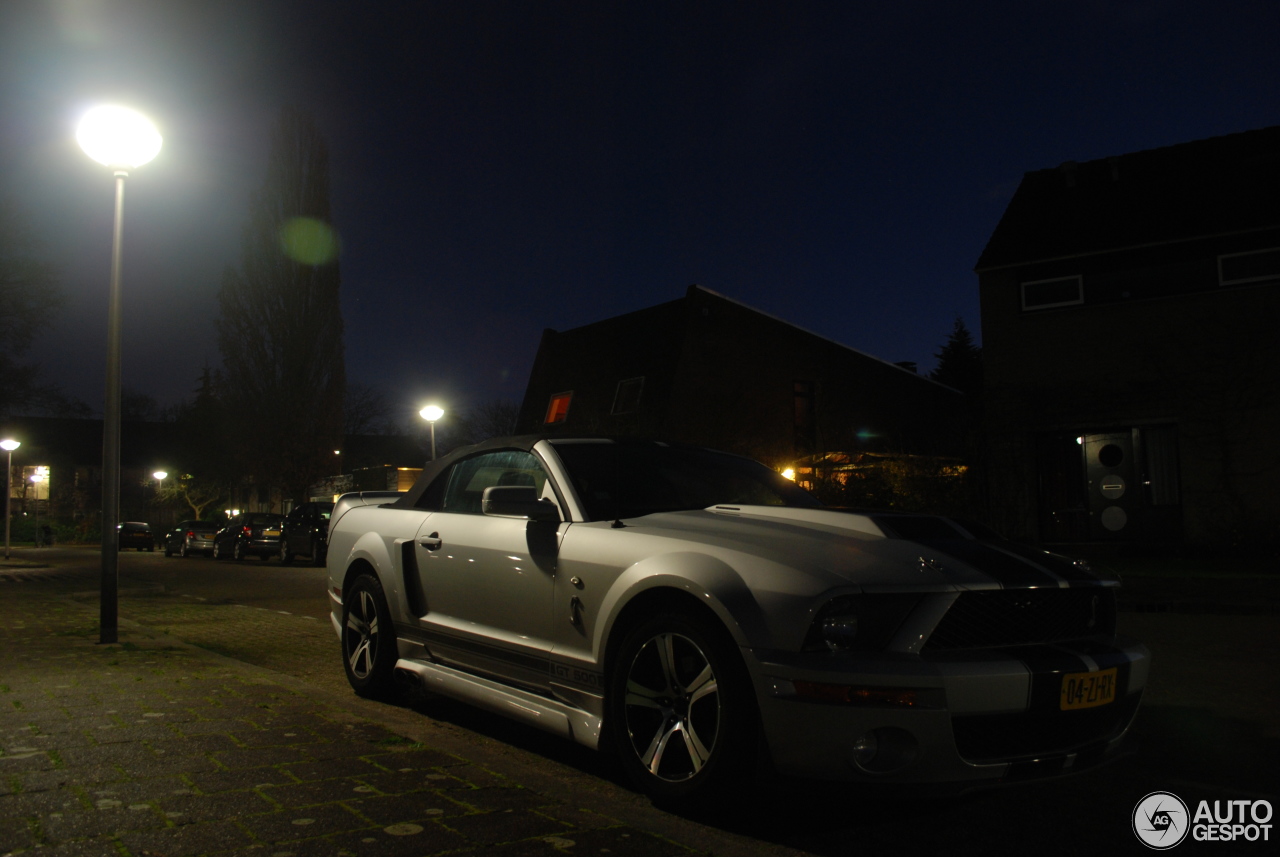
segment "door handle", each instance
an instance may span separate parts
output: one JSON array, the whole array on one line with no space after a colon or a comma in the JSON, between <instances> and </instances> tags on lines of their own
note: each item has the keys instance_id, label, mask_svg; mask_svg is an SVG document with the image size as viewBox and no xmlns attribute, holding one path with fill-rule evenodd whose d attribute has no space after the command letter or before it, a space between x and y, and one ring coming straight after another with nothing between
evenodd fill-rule
<instances>
[{"instance_id":1,"label":"door handle","mask_svg":"<svg viewBox=\"0 0 1280 857\"><path fill-rule=\"evenodd\" d=\"M417 542L428 551L433 551L438 549L442 546L442 542L437 531L429 536L419 537Z\"/></svg>"}]
</instances>

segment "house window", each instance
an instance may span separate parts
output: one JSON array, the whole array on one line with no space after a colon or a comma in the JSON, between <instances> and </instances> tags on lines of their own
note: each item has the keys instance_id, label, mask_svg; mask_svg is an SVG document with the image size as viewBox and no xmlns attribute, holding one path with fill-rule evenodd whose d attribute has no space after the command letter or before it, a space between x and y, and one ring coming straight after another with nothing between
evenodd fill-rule
<instances>
[{"instance_id":1,"label":"house window","mask_svg":"<svg viewBox=\"0 0 1280 857\"><path fill-rule=\"evenodd\" d=\"M1224 255L1218 258L1219 268L1219 283L1224 286L1260 282L1269 280L1280 279L1280 249L1272 249Z\"/></svg>"},{"instance_id":2,"label":"house window","mask_svg":"<svg viewBox=\"0 0 1280 857\"><path fill-rule=\"evenodd\" d=\"M639 410L644 381L644 376L623 380L618 383L611 412L613 415L632 413Z\"/></svg>"},{"instance_id":3,"label":"house window","mask_svg":"<svg viewBox=\"0 0 1280 857\"><path fill-rule=\"evenodd\" d=\"M1026 282L1021 284L1022 307L1024 311L1083 304L1082 276L1078 276Z\"/></svg>"},{"instance_id":4,"label":"house window","mask_svg":"<svg viewBox=\"0 0 1280 857\"><path fill-rule=\"evenodd\" d=\"M566 419L572 397L572 391L569 391L555 394L551 397L545 420L546 424L563 423Z\"/></svg>"}]
</instances>

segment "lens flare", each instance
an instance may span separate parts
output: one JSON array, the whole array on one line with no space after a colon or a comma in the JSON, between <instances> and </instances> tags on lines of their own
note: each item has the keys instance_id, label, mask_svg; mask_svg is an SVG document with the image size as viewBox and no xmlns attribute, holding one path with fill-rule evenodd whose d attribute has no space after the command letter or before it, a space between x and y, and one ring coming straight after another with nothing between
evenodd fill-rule
<instances>
[{"instance_id":1,"label":"lens flare","mask_svg":"<svg viewBox=\"0 0 1280 857\"><path fill-rule=\"evenodd\" d=\"M339 257L340 243L334 228L316 218L302 217L295 217L287 220L280 228L279 237L282 251L290 258L302 264L313 266L325 265L334 261Z\"/></svg>"}]
</instances>

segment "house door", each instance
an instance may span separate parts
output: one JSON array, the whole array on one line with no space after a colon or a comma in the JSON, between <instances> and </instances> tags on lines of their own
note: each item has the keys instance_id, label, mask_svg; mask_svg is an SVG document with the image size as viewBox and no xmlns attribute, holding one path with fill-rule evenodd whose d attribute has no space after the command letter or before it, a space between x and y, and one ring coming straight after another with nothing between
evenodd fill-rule
<instances>
[{"instance_id":1,"label":"house door","mask_svg":"<svg viewBox=\"0 0 1280 857\"><path fill-rule=\"evenodd\" d=\"M1129 540L1135 537L1134 518L1142 503L1134 452L1133 431L1083 435L1083 439L1090 535L1094 540Z\"/></svg>"}]
</instances>

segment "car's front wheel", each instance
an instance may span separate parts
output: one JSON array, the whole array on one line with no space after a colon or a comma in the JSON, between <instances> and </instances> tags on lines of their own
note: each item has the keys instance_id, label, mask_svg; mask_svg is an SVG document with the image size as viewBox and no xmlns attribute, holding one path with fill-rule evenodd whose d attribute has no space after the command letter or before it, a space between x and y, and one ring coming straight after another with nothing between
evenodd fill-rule
<instances>
[{"instance_id":1,"label":"car's front wheel","mask_svg":"<svg viewBox=\"0 0 1280 857\"><path fill-rule=\"evenodd\" d=\"M237 541L233 546L232 551L232 558L236 561L242 561L244 558L244 550L241 542Z\"/></svg>"},{"instance_id":2,"label":"car's front wheel","mask_svg":"<svg viewBox=\"0 0 1280 857\"><path fill-rule=\"evenodd\" d=\"M355 580L343 601L342 631L342 645L345 670L350 684L357 694L369 698L385 698L393 695L396 687L394 672L397 655L397 646L393 623L382 586L374 574L363 574Z\"/></svg>"},{"instance_id":3,"label":"car's front wheel","mask_svg":"<svg viewBox=\"0 0 1280 857\"><path fill-rule=\"evenodd\" d=\"M650 617L627 633L612 664L607 702L609 728L621 762L634 782L658 803L680 802L683 806L715 804L744 782L753 764L757 716L750 680L736 646L724 629L690 610L672 609Z\"/></svg>"},{"instance_id":4,"label":"car's front wheel","mask_svg":"<svg viewBox=\"0 0 1280 857\"><path fill-rule=\"evenodd\" d=\"M179 549L179 556L183 558L187 558L189 556L189 552L187 544L184 540Z\"/></svg>"},{"instance_id":5,"label":"car's front wheel","mask_svg":"<svg viewBox=\"0 0 1280 857\"><path fill-rule=\"evenodd\" d=\"M164 550L164 557L172 557L173 553L170 543L166 540Z\"/></svg>"},{"instance_id":6,"label":"car's front wheel","mask_svg":"<svg viewBox=\"0 0 1280 857\"><path fill-rule=\"evenodd\" d=\"M282 540L279 551L279 559L282 564L292 564L293 556L287 541Z\"/></svg>"}]
</instances>

